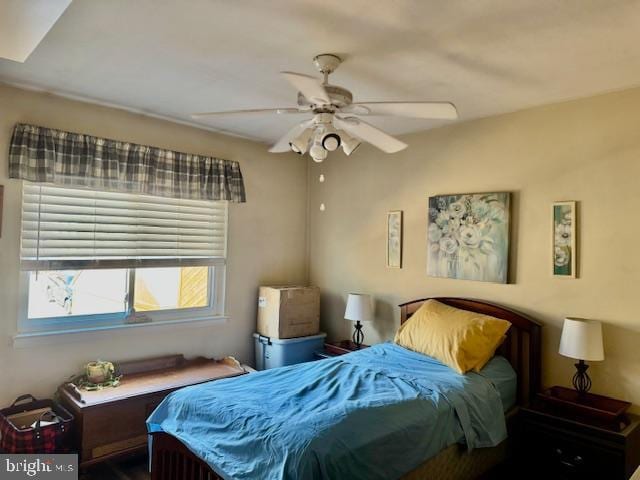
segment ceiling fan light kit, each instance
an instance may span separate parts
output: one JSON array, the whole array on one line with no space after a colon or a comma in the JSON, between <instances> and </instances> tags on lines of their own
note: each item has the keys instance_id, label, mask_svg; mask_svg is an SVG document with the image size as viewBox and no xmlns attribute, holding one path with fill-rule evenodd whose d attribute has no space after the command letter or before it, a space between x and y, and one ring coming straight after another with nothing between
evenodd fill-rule
<instances>
[{"instance_id":1,"label":"ceiling fan light kit","mask_svg":"<svg viewBox=\"0 0 640 480\"><path fill-rule=\"evenodd\" d=\"M345 132L344 132L341 138L341 144L345 155L349 156L361 145L361 141L356 138L351 136Z\"/></svg>"},{"instance_id":2,"label":"ceiling fan light kit","mask_svg":"<svg viewBox=\"0 0 640 480\"><path fill-rule=\"evenodd\" d=\"M323 148L328 151L332 152L336 150L340 147L341 143L341 138L338 133L335 129L331 128L332 129L326 129L322 134L322 138L321 143Z\"/></svg>"},{"instance_id":3,"label":"ceiling fan light kit","mask_svg":"<svg viewBox=\"0 0 640 480\"><path fill-rule=\"evenodd\" d=\"M227 115L275 113L281 115L313 113L314 117L297 125L290 130L268 150L273 153L291 151L303 155L308 151L314 161L321 162L327 158L328 152L336 151L341 145L346 156L351 155L363 141L387 153L393 153L403 150L408 145L363 120L359 116L398 116L425 119L457 119L457 111L455 106L448 102L376 102L354 103L352 92L342 87L329 84L329 76L342 64L342 58L333 54L321 54L313 57L313 63L322 75L322 79L295 72L281 72L282 76L298 91L297 107L288 107L193 114L197 118Z\"/></svg>"},{"instance_id":4,"label":"ceiling fan light kit","mask_svg":"<svg viewBox=\"0 0 640 480\"><path fill-rule=\"evenodd\" d=\"M311 148L310 147L309 153L312 158L315 162L320 163L328 157L328 151L324 148L320 142L315 141Z\"/></svg>"},{"instance_id":5,"label":"ceiling fan light kit","mask_svg":"<svg viewBox=\"0 0 640 480\"><path fill-rule=\"evenodd\" d=\"M291 150L296 153L303 155L307 150L311 139L314 133L314 128L306 128L303 132L290 143Z\"/></svg>"}]
</instances>

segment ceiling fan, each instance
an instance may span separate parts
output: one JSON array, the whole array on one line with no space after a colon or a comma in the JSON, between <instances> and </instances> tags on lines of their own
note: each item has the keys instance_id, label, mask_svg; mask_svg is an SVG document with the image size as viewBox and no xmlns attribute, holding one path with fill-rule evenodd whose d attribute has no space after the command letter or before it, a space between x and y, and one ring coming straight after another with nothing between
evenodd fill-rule
<instances>
[{"instance_id":1,"label":"ceiling fan","mask_svg":"<svg viewBox=\"0 0 640 480\"><path fill-rule=\"evenodd\" d=\"M315 162L322 162L329 153L342 147L345 154L350 155L362 142L366 142L387 153L393 153L403 150L408 145L368 123L360 117L384 115L428 119L457 119L456 106L449 102L376 102L354 103L352 93L345 88L329 84L328 78L342 62L341 58L333 54L321 54L313 58L314 64L323 76L322 80L304 74L292 72L281 72L282 76L298 91L297 107L241 110L192 114L193 119L215 116L271 113L280 114L313 114L313 118L303 121L290 130L270 148L269 152L285 152L290 150L302 155L308 151Z\"/></svg>"}]
</instances>

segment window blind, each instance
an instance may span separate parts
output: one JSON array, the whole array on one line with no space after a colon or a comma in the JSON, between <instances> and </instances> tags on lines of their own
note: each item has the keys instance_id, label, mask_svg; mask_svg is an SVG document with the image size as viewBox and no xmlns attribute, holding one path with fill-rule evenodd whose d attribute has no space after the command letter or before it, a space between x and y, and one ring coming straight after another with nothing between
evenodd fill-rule
<instances>
[{"instance_id":1,"label":"window blind","mask_svg":"<svg viewBox=\"0 0 640 480\"><path fill-rule=\"evenodd\" d=\"M30 183L25 182L22 201L21 252L21 269L26 270L52 270L94 268L127 268L161 266L208 265L223 263L226 256L227 214L227 202L204 200L177 199L136 194L78 189Z\"/></svg>"}]
</instances>

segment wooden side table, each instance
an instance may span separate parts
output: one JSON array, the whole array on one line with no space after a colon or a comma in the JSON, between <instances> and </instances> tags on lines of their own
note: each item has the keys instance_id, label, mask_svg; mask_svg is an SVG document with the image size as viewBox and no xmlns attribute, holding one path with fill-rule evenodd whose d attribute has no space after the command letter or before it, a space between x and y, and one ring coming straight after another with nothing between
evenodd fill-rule
<instances>
[{"instance_id":1,"label":"wooden side table","mask_svg":"<svg viewBox=\"0 0 640 480\"><path fill-rule=\"evenodd\" d=\"M359 349L352 340L343 340L336 342L325 342L323 350L319 350L314 353L317 358L328 358L346 354L361 349L367 348L370 346L362 344Z\"/></svg>"},{"instance_id":2,"label":"wooden side table","mask_svg":"<svg viewBox=\"0 0 640 480\"><path fill-rule=\"evenodd\" d=\"M620 431L613 430L576 420L569 415L546 409L543 405L535 404L531 407L521 408L518 447L518 469L528 474L524 478L599 480L628 480L640 463L640 417L628 414L629 423L627 427Z\"/></svg>"}]
</instances>

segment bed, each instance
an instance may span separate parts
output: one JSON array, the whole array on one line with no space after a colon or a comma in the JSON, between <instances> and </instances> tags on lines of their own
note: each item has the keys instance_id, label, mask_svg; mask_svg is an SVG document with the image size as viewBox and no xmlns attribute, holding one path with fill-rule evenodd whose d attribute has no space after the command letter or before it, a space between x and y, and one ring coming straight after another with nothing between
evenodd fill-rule
<instances>
[{"instance_id":1,"label":"bed","mask_svg":"<svg viewBox=\"0 0 640 480\"><path fill-rule=\"evenodd\" d=\"M424 356L391 344L384 344L333 359L259 373L181 390L167 399L150 418L152 480L205 480L247 478L351 478L455 479L475 478L504 459L509 447L506 431L517 407L526 404L540 388L540 324L510 310L480 301L456 298L435 298L440 302L461 309L482 313L510 321L512 325L500 350L490 363L497 377L484 369L478 374L444 374L444 366ZM400 305L403 324L427 299L420 299ZM497 380L507 373L506 367L516 375L502 392ZM257 396L247 390L252 388L263 392L270 385L276 389L268 395ZM288 404L287 398L304 401L304 405ZM278 414L269 413L276 404Z\"/></svg>"}]
</instances>

